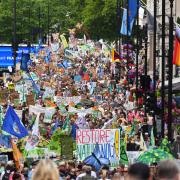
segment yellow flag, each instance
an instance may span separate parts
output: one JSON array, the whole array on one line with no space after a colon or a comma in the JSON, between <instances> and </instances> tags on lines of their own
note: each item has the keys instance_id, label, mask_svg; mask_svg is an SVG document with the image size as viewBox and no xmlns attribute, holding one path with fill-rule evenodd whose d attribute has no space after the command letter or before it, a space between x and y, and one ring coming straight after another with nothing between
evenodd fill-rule
<instances>
[{"instance_id":1,"label":"yellow flag","mask_svg":"<svg viewBox=\"0 0 180 180\"><path fill-rule=\"evenodd\" d=\"M16 144L11 140L11 143L13 152L13 156L17 170L18 169L20 168L20 160L24 158L23 157Z\"/></svg>"},{"instance_id":2,"label":"yellow flag","mask_svg":"<svg viewBox=\"0 0 180 180\"><path fill-rule=\"evenodd\" d=\"M64 34L60 35L61 40L64 47L64 49L68 47L68 44L66 39L64 35L62 35Z\"/></svg>"}]
</instances>

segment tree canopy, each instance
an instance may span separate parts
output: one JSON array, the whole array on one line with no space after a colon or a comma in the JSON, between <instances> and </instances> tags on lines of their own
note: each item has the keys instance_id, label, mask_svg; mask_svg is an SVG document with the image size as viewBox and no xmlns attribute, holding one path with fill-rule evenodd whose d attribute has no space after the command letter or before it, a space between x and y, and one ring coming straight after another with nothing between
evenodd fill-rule
<instances>
[{"instance_id":1,"label":"tree canopy","mask_svg":"<svg viewBox=\"0 0 180 180\"><path fill-rule=\"evenodd\" d=\"M56 31L57 32L68 34L68 29L75 27L78 22L83 24L83 32L78 34L80 38L85 34L92 39L96 39L97 40L102 38L106 40L113 41L117 39L118 35L118 29L120 32L120 28L118 28L117 13L117 0L17 0L17 5L16 9L17 13L17 38L19 42L27 41L29 38L33 42L37 42L39 34L43 37L47 35L48 29L48 6L49 8L49 22L50 32ZM0 43L5 43L3 42L11 43L12 39L13 10L13 0L0 0ZM123 13L121 8L119 21L121 24L121 18ZM125 1L120 0L123 6Z\"/></svg>"}]
</instances>

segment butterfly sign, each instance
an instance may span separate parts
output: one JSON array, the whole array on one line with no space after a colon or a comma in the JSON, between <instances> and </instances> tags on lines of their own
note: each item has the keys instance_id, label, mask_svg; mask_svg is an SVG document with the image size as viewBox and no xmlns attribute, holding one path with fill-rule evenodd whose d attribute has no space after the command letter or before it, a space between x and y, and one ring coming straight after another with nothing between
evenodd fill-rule
<instances>
[{"instance_id":1,"label":"butterfly sign","mask_svg":"<svg viewBox=\"0 0 180 180\"><path fill-rule=\"evenodd\" d=\"M84 160L84 164L85 163L92 166L98 171L102 168L100 167L106 166L104 165L109 165L110 163L109 159L105 158L104 157L104 156L100 151L99 145L97 144L96 143L95 148L92 154L93 155L91 155Z\"/></svg>"}]
</instances>

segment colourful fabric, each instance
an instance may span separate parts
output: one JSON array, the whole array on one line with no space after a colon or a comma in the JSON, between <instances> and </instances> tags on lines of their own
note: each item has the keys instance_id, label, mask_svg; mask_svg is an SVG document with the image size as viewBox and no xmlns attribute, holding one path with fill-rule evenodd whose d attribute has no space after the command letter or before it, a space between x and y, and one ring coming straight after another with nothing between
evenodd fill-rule
<instances>
[{"instance_id":1,"label":"colourful fabric","mask_svg":"<svg viewBox=\"0 0 180 180\"><path fill-rule=\"evenodd\" d=\"M173 64L178 65L176 66L180 66L180 41L176 36L175 41L175 46L173 60Z\"/></svg>"}]
</instances>

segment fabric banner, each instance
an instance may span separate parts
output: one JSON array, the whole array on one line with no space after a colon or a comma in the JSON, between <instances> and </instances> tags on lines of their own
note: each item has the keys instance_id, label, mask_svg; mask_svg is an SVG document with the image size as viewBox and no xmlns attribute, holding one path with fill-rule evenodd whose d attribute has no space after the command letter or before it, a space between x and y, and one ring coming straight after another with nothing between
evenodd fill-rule
<instances>
[{"instance_id":1,"label":"fabric banner","mask_svg":"<svg viewBox=\"0 0 180 180\"><path fill-rule=\"evenodd\" d=\"M46 87L45 90L44 95L43 93L43 98L50 98L54 97L55 93L55 90L50 87Z\"/></svg>"},{"instance_id":2,"label":"fabric banner","mask_svg":"<svg viewBox=\"0 0 180 180\"><path fill-rule=\"evenodd\" d=\"M92 114L93 112L93 110L91 108L87 109L77 109L73 107L69 107L69 112L76 113L80 116L81 116L81 117L86 115L87 114Z\"/></svg>"},{"instance_id":3,"label":"fabric banner","mask_svg":"<svg viewBox=\"0 0 180 180\"><path fill-rule=\"evenodd\" d=\"M119 129L81 129L77 130L76 139L77 148L76 155L78 160L81 161L82 161L89 156L93 154L92 153L94 149L96 144L98 144L100 149L101 157L109 159L111 164L118 164L119 160L120 152L120 133Z\"/></svg>"},{"instance_id":4,"label":"fabric banner","mask_svg":"<svg viewBox=\"0 0 180 180\"><path fill-rule=\"evenodd\" d=\"M129 163L130 164L134 164L142 152L143 151L126 151L128 157Z\"/></svg>"},{"instance_id":5,"label":"fabric banner","mask_svg":"<svg viewBox=\"0 0 180 180\"><path fill-rule=\"evenodd\" d=\"M55 108L46 108L44 120L45 123L51 123L52 117L54 114L56 110Z\"/></svg>"},{"instance_id":6,"label":"fabric banner","mask_svg":"<svg viewBox=\"0 0 180 180\"><path fill-rule=\"evenodd\" d=\"M68 105L69 104L72 102L75 104L79 103L81 100L81 96L76 96L68 97L56 96L55 95L54 100L58 106L62 104Z\"/></svg>"},{"instance_id":7,"label":"fabric banner","mask_svg":"<svg viewBox=\"0 0 180 180\"><path fill-rule=\"evenodd\" d=\"M139 24L141 28L143 28L144 22L144 12L145 12L144 8L140 7L139 10Z\"/></svg>"},{"instance_id":8,"label":"fabric banner","mask_svg":"<svg viewBox=\"0 0 180 180\"><path fill-rule=\"evenodd\" d=\"M45 110L45 108L40 106L36 106L30 105L29 108L29 114L32 114L33 113L37 115L39 113L45 113L46 108Z\"/></svg>"}]
</instances>

